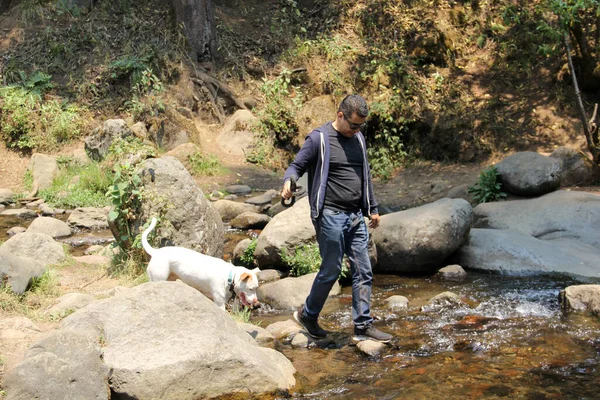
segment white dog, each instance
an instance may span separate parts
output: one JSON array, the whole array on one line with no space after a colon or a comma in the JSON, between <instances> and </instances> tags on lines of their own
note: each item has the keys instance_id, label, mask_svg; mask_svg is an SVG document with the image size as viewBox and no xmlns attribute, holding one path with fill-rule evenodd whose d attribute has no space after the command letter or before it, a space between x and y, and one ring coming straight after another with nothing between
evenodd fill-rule
<instances>
[{"instance_id":1,"label":"white dog","mask_svg":"<svg viewBox=\"0 0 600 400\"><path fill-rule=\"evenodd\" d=\"M221 259L199 253L195 251L181 247L171 246L156 249L150 246L147 239L150 232L155 228L157 221L154 217L150 225L142 234L142 242L144 250L152 257L146 270L150 281L162 281L178 279L190 286L195 288L208 297L216 304L224 310L228 300L236 296L245 305L252 308L260 305L256 295L256 290L259 284L257 276L258 268L252 270L242 267L235 266Z\"/></svg>"}]
</instances>

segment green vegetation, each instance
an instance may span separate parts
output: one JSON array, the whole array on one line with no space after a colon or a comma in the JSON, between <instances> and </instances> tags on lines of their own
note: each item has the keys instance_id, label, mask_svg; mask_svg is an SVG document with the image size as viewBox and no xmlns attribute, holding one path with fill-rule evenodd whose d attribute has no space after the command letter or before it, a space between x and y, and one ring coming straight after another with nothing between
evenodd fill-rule
<instances>
[{"instance_id":1,"label":"green vegetation","mask_svg":"<svg viewBox=\"0 0 600 400\"><path fill-rule=\"evenodd\" d=\"M478 203L483 203L497 201L506 197L506 193L501 191L502 186L498 179L499 174L495 166L491 166L481 171L478 182L467 190L469 193L473 194L473 199Z\"/></svg>"},{"instance_id":2,"label":"green vegetation","mask_svg":"<svg viewBox=\"0 0 600 400\"><path fill-rule=\"evenodd\" d=\"M27 291L20 295L14 294L10 288L5 283L0 286L0 311L5 312L10 314L15 313L26 316L32 319L41 319L45 318L41 311L46 307L50 306L59 293L59 283L56 277L54 269L49 268L39 277L33 278L29 286Z\"/></svg>"},{"instance_id":3,"label":"green vegetation","mask_svg":"<svg viewBox=\"0 0 600 400\"><path fill-rule=\"evenodd\" d=\"M254 253L256 249L257 245L257 238L252 238L250 243L243 253L240 257L240 260L242 264L246 267L251 268L255 266L255 260Z\"/></svg>"},{"instance_id":4,"label":"green vegetation","mask_svg":"<svg viewBox=\"0 0 600 400\"><path fill-rule=\"evenodd\" d=\"M280 253L283 263L290 268L290 275L298 277L318 271L322 260L319 252L319 248L317 244L309 244L307 245L302 245L295 248L293 255L289 255L286 250L282 250Z\"/></svg>"},{"instance_id":5,"label":"green vegetation","mask_svg":"<svg viewBox=\"0 0 600 400\"><path fill-rule=\"evenodd\" d=\"M136 173L135 168L127 163L116 166L112 185L106 194L113 206L108 216L109 221L114 224L118 233L116 240L121 248L127 250L132 248L136 235L132 231L131 226L141 211L142 195L141 189L142 183L140 176Z\"/></svg>"},{"instance_id":6,"label":"green vegetation","mask_svg":"<svg viewBox=\"0 0 600 400\"><path fill-rule=\"evenodd\" d=\"M203 154L200 152L196 152L188 156L188 160L190 167L192 175L199 176L215 176L224 174L229 171L222 165L220 161L217 157L213 155Z\"/></svg>"}]
</instances>

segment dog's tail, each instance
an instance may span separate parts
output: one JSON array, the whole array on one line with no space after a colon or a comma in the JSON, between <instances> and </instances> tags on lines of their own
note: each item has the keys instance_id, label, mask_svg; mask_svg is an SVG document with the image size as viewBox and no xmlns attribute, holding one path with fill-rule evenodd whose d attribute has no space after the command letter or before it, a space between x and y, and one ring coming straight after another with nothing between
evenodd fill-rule
<instances>
[{"instance_id":1,"label":"dog's tail","mask_svg":"<svg viewBox=\"0 0 600 400\"><path fill-rule=\"evenodd\" d=\"M151 256L154 251L154 247L153 249L148 242L148 236L150 232L154 229L157 223L157 221L155 217L153 217L150 226L143 232L142 237L142 244L145 251Z\"/></svg>"}]
</instances>

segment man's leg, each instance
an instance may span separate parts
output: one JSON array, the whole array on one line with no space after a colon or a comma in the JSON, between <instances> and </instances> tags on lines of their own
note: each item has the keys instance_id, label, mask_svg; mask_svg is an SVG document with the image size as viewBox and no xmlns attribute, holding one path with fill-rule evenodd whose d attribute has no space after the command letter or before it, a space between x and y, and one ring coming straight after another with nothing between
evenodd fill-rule
<instances>
[{"instance_id":1,"label":"man's leg","mask_svg":"<svg viewBox=\"0 0 600 400\"><path fill-rule=\"evenodd\" d=\"M365 328L372 323L373 319L370 313L370 302L371 298L373 274L368 252L368 246L369 234L362 213L352 214L352 221L353 225L346 238L347 242L346 246L348 259L350 263L352 278L352 318L356 327L361 328Z\"/></svg>"}]
</instances>

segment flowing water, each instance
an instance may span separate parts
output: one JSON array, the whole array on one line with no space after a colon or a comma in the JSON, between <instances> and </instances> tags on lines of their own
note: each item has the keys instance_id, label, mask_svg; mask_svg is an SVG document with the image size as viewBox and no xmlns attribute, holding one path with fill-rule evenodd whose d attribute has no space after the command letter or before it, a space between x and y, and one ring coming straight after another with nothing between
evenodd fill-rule
<instances>
[{"instance_id":1,"label":"flowing water","mask_svg":"<svg viewBox=\"0 0 600 400\"><path fill-rule=\"evenodd\" d=\"M327 348L293 349L287 345L280 349L293 363L297 370L297 386L292 397L300 399L423 399L462 398L471 399L499 397L533 399L600 399L600 319L596 317L562 316L558 300L559 291L569 285L579 283L567 278L511 277L471 273L468 280L461 283L453 283L431 279L375 275L372 312L378 319L375 326L395 335L395 339L380 357L368 357L351 344L352 323L350 313L351 296L350 287L344 287L340 297L328 300L321 319L324 328L331 331L335 343ZM470 306L452 310L420 311L431 297L445 291L451 291L462 297ZM410 300L408 312L391 313L383 300L393 295L404 295ZM291 318L291 312L267 312L253 315L253 322L266 326L273 322Z\"/></svg>"}]
</instances>

